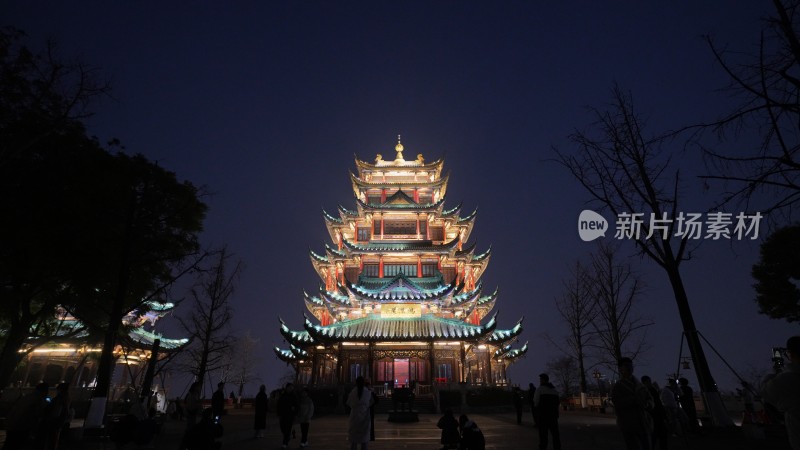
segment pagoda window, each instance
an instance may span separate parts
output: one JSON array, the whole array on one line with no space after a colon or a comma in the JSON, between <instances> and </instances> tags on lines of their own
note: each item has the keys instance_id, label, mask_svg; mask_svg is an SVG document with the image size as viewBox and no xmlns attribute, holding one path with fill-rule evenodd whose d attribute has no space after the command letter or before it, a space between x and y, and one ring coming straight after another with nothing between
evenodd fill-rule
<instances>
[{"instance_id":1,"label":"pagoda window","mask_svg":"<svg viewBox=\"0 0 800 450\"><path fill-rule=\"evenodd\" d=\"M367 203L373 205L378 205L382 203L380 195L370 195L366 198L368 199Z\"/></svg>"},{"instance_id":2,"label":"pagoda window","mask_svg":"<svg viewBox=\"0 0 800 450\"><path fill-rule=\"evenodd\" d=\"M377 362L376 373L376 379L378 383L389 383L394 381L394 370L393 372L394 365L392 359L385 359Z\"/></svg>"},{"instance_id":3,"label":"pagoda window","mask_svg":"<svg viewBox=\"0 0 800 450\"><path fill-rule=\"evenodd\" d=\"M379 265L377 264L364 264L362 275L366 277L378 277L379 275Z\"/></svg>"},{"instance_id":4,"label":"pagoda window","mask_svg":"<svg viewBox=\"0 0 800 450\"><path fill-rule=\"evenodd\" d=\"M444 231L443 227L439 226L433 226L430 230L430 239L433 241L443 241L444 239Z\"/></svg>"},{"instance_id":5,"label":"pagoda window","mask_svg":"<svg viewBox=\"0 0 800 450\"><path fill-rule=\"evenodd\" d=\"M349 370L350 377L350 381L353 382L355 381L357 377L362 376L367 377L367 369L366 365L362 362L355 362L350 364L350 372Z\"/></svg>"},{"instance_id":6,"label":"pagoda window","mask_svg":"<svg viewBox=\"0 0 800 450\"><path fill-rule=\"evenodd\" d=\"M417 272L417 268L416 264L386 264L384 267L384 277L392 277L402 274L410 277L415 276Z\"/></svg>"},{"instance_id":7,"label":"pagoda window","mask_svg":"<svg viewBox=\"0 0 800 450\"><path fill-rule=\"evenodd\" d=\"M425 277L433 277L438 275L439 273L437 266L437 264L427 264L427 263L422 265L422 276Z\"/></svg>"},{"instance_id":8,"label":"pagoda window","mask_svg":"<svg viewBox=\"0 0 800 450\"><path fill-rule=\"evenodd\" d=\"M376 220L373 220L373 233L378 235L381 234L381 224L382 220L378 219L374 219Z\"/></svg>"},{"instance_id":9,"label":"pagoda window","mask_svg":"<svg viewBox=\"0 0 800 450\"><path fill-rule=\"evenodd\" d=\"M366 242L370 240L371 232L369 227L358 227L357 236L357 241L362 241Z\"/></svg>"},{"instance_id":10,"label":"pagoda window","mask_svg":"<svg viewBox=\"0 0 800 450\"><path fill-rule=\"evenodd\" d=\"M430 195L426 195L420 194L418 203L422 205L429 204L431 204L431 197Z\"/></svg>"},{"instance_id":11,"label":"pagoda window","mask_svg":"<svg viewBox=\"0 0 800 450\"><path fill-rule=\"evenodd\" d=\"M416 219L412 221L387 221L384 226L384 233L391 235L417 235L417 224Z\"/></svg>"}]
</instances>

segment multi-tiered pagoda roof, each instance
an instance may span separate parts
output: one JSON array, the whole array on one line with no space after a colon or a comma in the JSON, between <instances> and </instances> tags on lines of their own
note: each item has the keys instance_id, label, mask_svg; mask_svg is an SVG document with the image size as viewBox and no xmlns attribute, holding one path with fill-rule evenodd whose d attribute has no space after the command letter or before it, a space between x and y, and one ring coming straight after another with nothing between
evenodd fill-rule
<instances>
[{"instance_id":1,"label":"multi-tiered pagoda roof","mask_svg":"<svg viewBox=\"0 0 800 450\"><path fill-rule=\"evenodd\" d=\"M443 160L426 163L421 153L413 160L406 160L403 155L404 149L398 138L395 160L386 160L379 154L372 163L355 158L357 173L349 173L355 200L355 211L339 205L335 213L323 212L323 219L332 242L324 245L324 252L309 251L310 260L321 281L319 291L311 294L304 292L305 304L310 314L305 317L302 330L291 330L282 319L280 331L289 348L275 348L276 356L297 366L314 360L313 374L317 374L318 354L329 352L343 344L428 344L430 361L434 361L434 344L459 343L466 349L461 356L461 381L469 364L466 350L485 350L489 363L507 365L526 353L527 346L513 347L522 330L522 318L510 329L498 328L497 313L493 313L499 291L485 292L481 277L489 264L491 248L479 252L469 240L477 215L477 210L463 214L461 204L449 209L444 208L449 175L442 176Z\"/></svg>"}]
</instances>

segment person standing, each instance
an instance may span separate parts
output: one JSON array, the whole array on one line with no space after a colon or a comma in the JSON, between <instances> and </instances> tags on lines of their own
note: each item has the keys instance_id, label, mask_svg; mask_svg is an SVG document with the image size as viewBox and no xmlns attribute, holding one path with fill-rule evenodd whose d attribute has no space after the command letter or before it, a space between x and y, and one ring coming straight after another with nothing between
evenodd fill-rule
<instances>
[{"instance_id":1,"label":"person standing","mask_svg":"<svg viewBox=\"0 0 800 450\"><path fill-rule=\"evenodd\" d=\"M538 415L539 441L539 450L545 450L548 445L548 433L553 436L553 450L561 450L560 434L558 425L559 409L560 402L558 393L554 387L549 381L549 376L545 373L539 374L540 387L535 391L534 398L534 402Z\"/></svg>"},{"instance_id":2,"label":"person standing","mask_svg":"<svg viewBox=\"0 0 800 450\"><path fill-rule=\"evenodd\" d=\"M298 404L298 412L296 416L296 421L300 424L301 432L301 440L300 447L304 447L308 446L308 436L311 418L313 417L314 411L314 404L307 389L303 389L300 393Z\"/></svg>"},{"instance_id":3,"label":"person standing","mask_svg":"<svg viewBox=\"0 0 800 450\"><path fill-rule=\"evenodd\" d=\"M221 423L221 416L224 414L225 404L224 382L219 382L217 390L213 393L211 401L212 416L217 423Z\"/></svg>"},{"instance_id":4,"label":"person standing","mask_svg":"<svg viewBox=\"0 0 800 450\"><path fill-rule=\"evenodd\" d=\"M287 448L291 437L293 421L298 409L297 399L294 393L294 387L292 383L287 383L278 400L277 407L277 413L279 417L279 424L282 435L282 444L281 448Z\"/></svg>"},{"instance_id":5,"label":"person standing","mask_svg":"<svg viewBox=\"0 0 800 450\"><path fill-rule=\"evenodd\" d=\"M783 413L790 445L795 450L800 450L800 336L792 336L787 340L785 352L789 361L780 373L773 374L765 378L762 393L763 400L776 408Z\"/></svg>"},{"instance_id":6,"label":"person standing","mask_svg":"<svg viewBox=\"0 0 800 450\"><path fill-rule=\"evenodd\" d=\"M520 425L522 424L522 414L524 399L523 393L519 387L515 387L512 392L513 398L513 403L515 408L517 424Z\"/></svg>"},{"instance_id":7,"label":"person standing","mask_svg":"<svg viewBox=\"0 0 800 450\"><path fill-rule=\"evenodd\" d=\"M687 378L682 377L678 379L679 387L679 399L681 407L688 418L689 424L689 430L695 432L700 432L699 427L693 389L689 385Z\"/></svg>"},{"instance_id":8,"label":"person standing","mask_svg":"<svg viewBox=\"0 0 800 450\"><path fill-rule=\"evenodd\" d=\"M259 389L259 391L254 400L254 405L255 413L254 422L255 438L263 438L266 427L268 408L268 397L266 393L266 387L262 384Z\"/></svg>"},{"instance_id":9,"label":"person standing","mask_svg":"<svg viewBox=\"0 0 800 450\"><path fill-rule=\"evenodd\" d=\"M641 377L641 382L648 390L653 400L654 405L652 410L648 410L651 416L653 424L653 431L651 439L651 449L667 450L669 432L666 423L666 413L663 405L661 401L658 389L652 382L651 378L646 375Z\"/></svg>"},{"instance_id":10,"label":"person standing","mask_svg":"<svg viewBox=\"0 0 800 450\"><path fill-rule=\"evenodd\" d=\"M535 409L534 398L536 389L533 383L529 383L528 400L531 410L534 429L538 426L536 408Z\"/></svg>"},{"instance_id":11,"label":"person standing","mask_svg":"<svg viewBox=\"0 0 800 450\"><path fill-rule=\"evenodd\" d=\"M372 403L370 407L370 441L375 441L375 422L374 420L375 416L375 410L376 406L379 401L378 397L374 390L371 389L371 384L369 380L365 380L365 386L371 391L372 399Z\"/></svg>"},{"instance_id":12,"label":"person standing","mask_svg":"<svg viewBox=\"0 0 800 450\"><path fill-rule=\"evenodd\" d=\"M651 446L650 416L647 411L653 408L654 403L651 396L646 387L633 376L633 364L631 358L623 357L618 362L618 368L620 379L612 389L611 395L617 418L617 424L622 434L628 450L650 450Z\"/></svg>"},{"instance_id":13,"label":"person standing","mask_svg":"<svg viewBox=\"0 0 800 450\"><path fill-rule=\"evenodd\" d=\"M455 418L451 409L446 409L443 416L437 421L437 427L442 430L441 433L441 437L440 441L442 444L441 450L455 449L458 446L460 438L459 427L459 422Z\"/></svg>"},{"instance_id":14,"label":"person standing","mask_svg":"<svg viewBox=\"0 0 800 450\"><path fill-rule=\"evenodd\" d=\"M459 446L459 450L485 450L485 438L482 432L479 428L476 423L471 420L465 415L461 415L459 418L459 424L461 431L461 438Z\"/></svg>"},{"instance_id":15,"label":"person standing","mask_svg":"<svg viewBox=\"0 0 800 450\"><path fill-rule=\"evenodd\" d=\"M356 378L356 387L351 390L346 403L350 410L350 414L348 422L348 435L351 450L356 450L359 444L362 450L367 450L370 437L370 415L369 410L373 402L371 390L365 387L365 381L363 375Z\"/></svg>"}]
</instances>

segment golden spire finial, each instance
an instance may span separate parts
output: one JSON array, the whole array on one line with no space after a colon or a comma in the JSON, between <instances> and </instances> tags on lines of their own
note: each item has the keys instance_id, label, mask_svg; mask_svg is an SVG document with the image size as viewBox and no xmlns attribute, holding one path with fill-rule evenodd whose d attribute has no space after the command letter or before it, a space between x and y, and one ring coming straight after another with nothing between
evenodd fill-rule
<instances>
[{"instance_id":1,"label":"golden spire finial","mask_svg":"<svg viewBox=\"0 0 800 450\"><path fill-rule=\"evenodd\" d=\"M404 148L402 144L401 143L401 135L398 134L398 142L395 148L397 155L395 160L398 161L403 161L404 159L402 152L403 152Z\"/></svg>"}]
</instances>

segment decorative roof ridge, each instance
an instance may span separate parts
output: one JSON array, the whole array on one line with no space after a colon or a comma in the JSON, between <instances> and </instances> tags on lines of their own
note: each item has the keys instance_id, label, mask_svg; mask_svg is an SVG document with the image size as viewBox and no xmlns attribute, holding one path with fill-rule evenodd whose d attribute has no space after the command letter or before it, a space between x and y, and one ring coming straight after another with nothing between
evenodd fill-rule
<instances>
[{"instance_id":1,"label":"decorative roof ridge","mask_svg":"<svg viewBox=\"0 0 800 450\"><path fill-rule=\"evenodd\" d=\"M323 301L319 298L315 296L312 296L305 291L305 289L304 288L303 293L305 301L319 306L325 306Z\"/></svg>"},{"instance_id":2,"label":"decorative roof ridge","mask_svg":"<svg viewBox=\"0 0 800 450\"><path fill-rule=\"evenodd\" d=\"M146 300L142 306L146 306L150 311L157 312L167 312L175 308L175 304L171 302L162 302L155 300Z\"/></svg>"},{"instance_id":3,"label":"decorative roof ridge","mask_svg":"<svg viewBox=\"0 0 800 450\"><path fill-rule=\"evenodd\" d=\"M375 170L376 169L381 169L387 167L399 167L389 163L393 163L395 161L388 161L380 160L386 163L385 165L377 165L361 159L354 153L355 163L357 167ZM444 157L443 157L429 163L423 163L416 165L411 165L411 164L400 166L401 167L411 167L423 169L431 169L440 166L444 163ZM417 163L416 159L411 161L404 161L407 163Z\"/></svg>"},{"instance_id":4,"label":"decorative roof ridge","mask_svg":"<svg viewBox=\"0 0 800 450\"><path fill-rule=\"evenodd\" d=\"M460 218L458 219L457 223L461 224L462 223L468 222L474 220L477 214L478 210L477 206L476 209L468 215L466 217Z\"/></svg>"},{"instance_id":5,"label":"decorative roof ridge","mask_svg":"<svg viewBox=\"0 0 800 450\"><path fill-rule=\"evenodd\" d=\"M362 187L378 187L382 186L391 187L412 187L416 186L431 187L439 187L448 183L450 174L449 171L443 176L441 176L432 181L421 180L409 181L365 180L351 171L348 171L350 176L351 182L357 186Z\"/></svg>"},{"instance_id":6,"label":"decorative roof ridge","mask_svg":"<svg viewBox=\"0 0 800 450\"><path fill-rule=\"evenodd\" d=\"M491 256L492 245L490 244L487 250L482 253L477 255L473 255L472 260L472 261L477 262L479 262L486 259Z\"/></svg>"},{"instance_id":7,"label":"decorative roof ridge","mask_svg":"<svg viewBox=\"0 0 800 450\"><path fill-rule=\"evenodd\" d=\"M460 292L453 296L453 305L460 305L469 302L474 301L475 297L479 297L482 292L483 288L483 281L484 280L480 279L473 290L465 292Z\"/></svg>"},{"instance_id":8,"label":"decorative roof ridge","mask_svg":"<svg viewBox=\"0 0 800 450\"><path fill-rule=\"evenodd\" d=\"M455 214L461 210L463 203L464 202L460 202L458 205L453 208L449 210L443 210L441 214L443 215L441 216L450 216Z\"/></svg>"},{"instance_id":9,"label":"decorative roof ridge","mask_svg":"<svg viewBox=\"0 0 800 450\"><path fill-rule=\"evenodd\" d=\"M129 337L133 340L141 344L150 345L157 339L160 340L161 349L172 350L182 347L191 340L187 338L166 338L160 333L151 332L146 330L142 327L133 328L129 333Z\"/></svg>"},{"instance_id":10,"label":"decorative roof ridge","mask_svg":"<svg viewBox=\"0 0 800 450\"><path fill-rule=\"evenodd\" d=\"M523 356L527 353L528 349L528 344L527 340L522 347L518 349L513 349L505 353L502 358L513 362L516 359Z\"/></svg>"},{"instance_id":11,"label":"decorative roof ridge","mask_svg":"<svg viewBox=\"0 0 800 450\"><path fill-rule=\"evenodd\" d=\"M340 212L341 213L347 216L354 217L359 217L359 215L357 211L353 211L346 208L342 205L340 203L337 207Z\"/></svg>"},{"instance_id":12,"label":"decorative roof ridge","mask_svg":"<svg viewBox=\"0 0 800 450\"><path fill-rule=\"evenodd\" d=\"M460 251L456 251L456 256L458 256L471 255L474 251L476 247L478 241L474 241L469 245L465 248Z\"/></svg>"},{"instance_id":13,"label":"decorative roof ridge","mask_svg":"<svg viewBox=\"0 0 800 450\"><path fill-rule=\"evenodd\" d=\"M478 305L482 305L493 302L497 299L499 292L499 287L496 287L495 291L488 295L483 297L479 298L477 303ZM483 280L478 280L481 281Z\"/></svg>"},{"instance_id":14,"label":"decorative roof ridge","mask_svg":"<svg viewBox=\"0 0 800 450\"><path fill-rule=\"evenodd\" d=\"M398 189L396 192L386 198L386 201L382 204L388 204L394 200L401 199L406 201L411 204L420 204L414 201L413 197L406 194L402 189Z\"/></svg>"},{"instance_id":15,"label":"decorative roof ridge","mask_svg":"<svg viewBox=\"0 0 800 450\"><path fill-rule=\"evenodd\" d=\"M326 251L338 257L345 258L347 258L347 254L343 251L338 249L331 246L327 243L324 244Z\"/></svg>"},{"instance_id":16,"label":"decorative roof ridge","mask_svg":"<svg viewBox=\"0 0 800 450\"><path fill-rule=\"evenodd\" d=\"M340 218L335 217L327 212L323 207L322 211L324 217L327 222L330 222L338 224L342 224L344 223L342 219Z\"/></svg>"},{"instance_id":17,"label":"decorative roof ridge","mask_svg":"<svg viewBox=\"0 0 800 450\"><path fill-rule=\"evenodd\" d=\"M331 291L327 291L324 286L320 286L320 290L321 296L330 302L339 304L344 305L350 306L353 305L348 296L337 292Z\"/></svg>"},{"instance_id":18,"label":"decorative roof ridge","mask_svg":"<svg viewBox=\"0 0 800 450\"><path fill-rule=\"evenodd\" d=\"M316 260L323 263L328 263L329 261L327 257L328 256L323 256L319 255L309 248L309 253L312 260Z\"/></svg>"}]
</instances>

